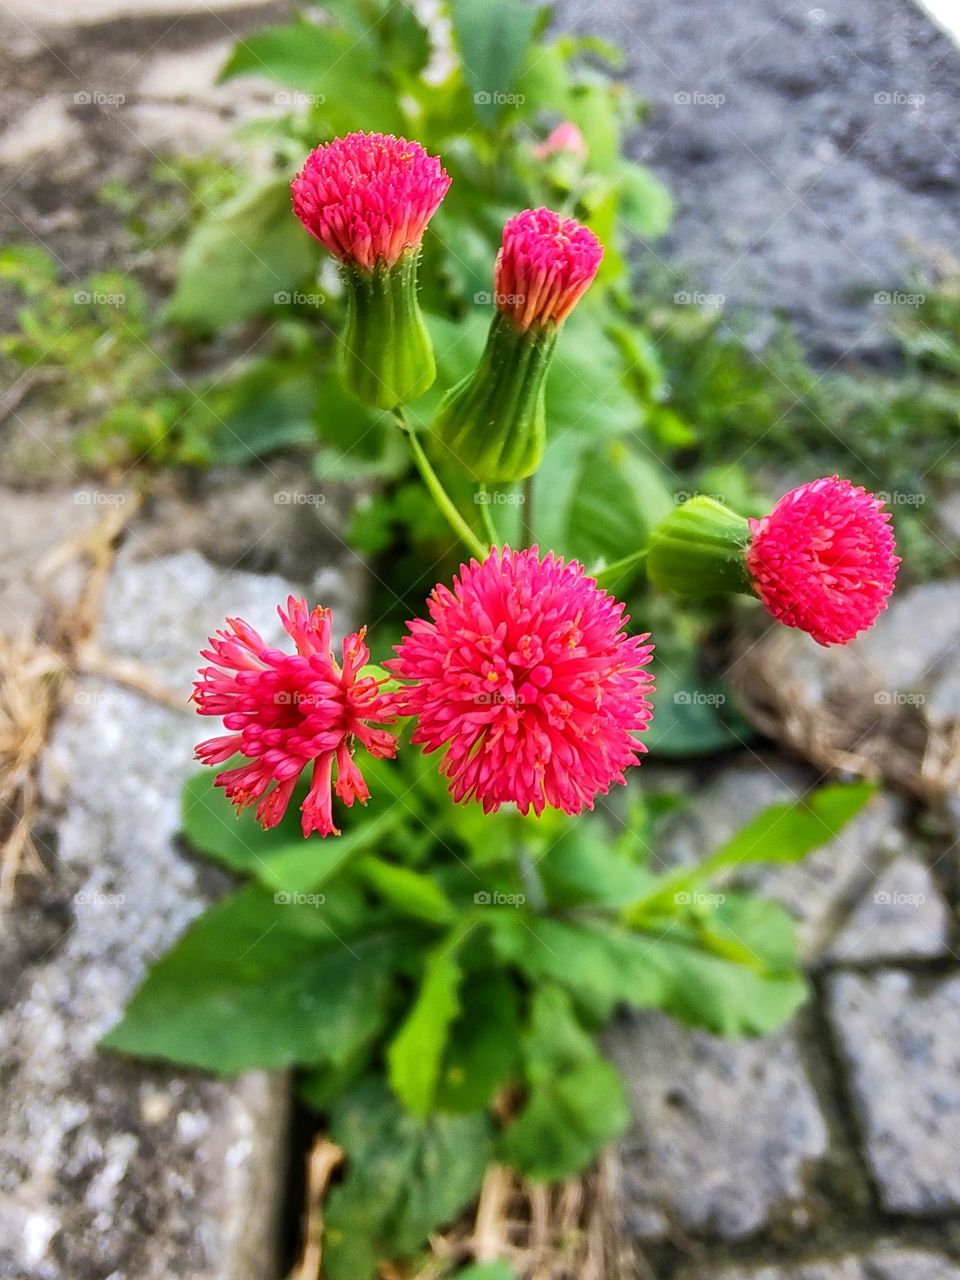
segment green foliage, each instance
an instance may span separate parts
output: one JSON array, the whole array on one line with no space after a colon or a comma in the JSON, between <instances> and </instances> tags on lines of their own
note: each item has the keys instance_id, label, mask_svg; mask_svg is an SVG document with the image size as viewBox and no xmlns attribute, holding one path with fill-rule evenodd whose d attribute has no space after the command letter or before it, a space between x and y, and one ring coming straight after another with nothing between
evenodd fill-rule
<instances>
[{"instance_id":1,"label":"green foliage","mask_svg":"<svg viewBox=\"0 0 960 1280\"><path fill-rule=\"evenodd\" d=\"M792 804L772 806L694 867L655 873L649 855L670 798L635 796L618 833L599 816L574 821L554 812L536 820L451 805L433 764L408 747L395 762L374 761L367 771L374 799L367 811L351 810L348 834L338 840L298 839L295 815L264 833L246 815L235 819L221 791L203 776L184 788L184 835L197 851L250 878L250 882L202 916L152 969L104 1045L112 1049L230 1074L256 1067L301 1066L301 1097L330 1116L330 1131L348 1152L347 1172L328 1202L325 1255L331 1276L365 1280L381 1257L406 1256L419 1248L428 1232L454 1218L476 1192L486 1162L494 1152L535 1180L570 1177L629 1122L623 1084L595 1047L595 1034L620 1003L662 1011L720 1034L765 1034L783 1023L805 998L790 918L778 905L738 893L707 893L710 879L757 860L788 861L833 838L870 798L870 786L828 786ZM506 1098L514 1099L509 1121L494 1123Z\"/></svg>"}]
</instances>

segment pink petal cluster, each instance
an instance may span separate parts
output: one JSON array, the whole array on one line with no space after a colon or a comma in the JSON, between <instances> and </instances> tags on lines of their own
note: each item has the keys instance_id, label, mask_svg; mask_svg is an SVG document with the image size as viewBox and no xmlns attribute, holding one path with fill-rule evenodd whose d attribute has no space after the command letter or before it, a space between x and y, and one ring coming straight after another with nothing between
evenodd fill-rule
<instances>
[{"instance_id":1,"label":"pink petal cluster","mask_svg":"<svg viewBox=\"0 0 960 1280\"><path fill-rule=\"evenodd\" d=\"M594 233L573 219L565 219L552 211L542 208L522 212L509 219L504 227L502 245L495 263L495 302L500 311L510 316L515 327L521 331L550 322L558 324L565 320L595 278L603 255L603 247Z\"/></svg>"},{"instance_id":2,"label":"pink petal cluster","mask_svg":"<svg viewBox=\"0 0 960 1280\"><path fill-rule=\"evenodd\" d=\"M303 833L338 834L332 815L332 774L336 764L336 794L348 806L369 799L369 791L352 755L355 742L360 742L373 757L393 757L397 740L386 730L370 727L393 719L377 678L358 675L369 659L363 630L344 639L341 667L331 654L331 611L319 608L310 612L305 601L291 596L279 615L297 650L292 654L267 646L261 636L243 620L229 617L200 656L217 665L201 668L192 695L201 715L222 716L228 733L199 744L196 758L213 767L240 753L247 761L218 775L216 782L239 810L257 802L256 816L266 829L281 821L304 767L313 763L310 789L301 807Z\"/></svg>"},{"instance_id":3,"label":"pink petal cluster","mask_svg":"<svg viewBox=\"0 0 960 1280\"><path fill-rule=\"evenodd\" d=\"M652 675L645 669L654 651L646 636L626 636L624 607L584 575L583 567L548 554L542 561L535 547L525 551L494 550L484 562L463 566L451 589L439 584L427 602L432 621L414 619L388 667L395 676L410 682L396 697L398 711L418 717L413 742L424 744L428 752L447 747L440 771L450 779L454 800L479 800L487 813L508 802L539 815L547 804L575 815L616 782L624 783L624 769L637 763L646 746L633 735L645 729L651 717Z\"/></svg>"},{"instance_id":4,"label":"pink petal cluster","mask_svg":"<svg viewBox=\"0 0 960 1280\"><path fill-rule=\"evenodd\" d=\"M337 258L371 270L379 262L392 267L405 251L418 247L428 223L447 192L451 181L438 159L429 155L419 143L384 134L357 132L313 149L291 185L294 211L307 230Z\"/></svg>"},{"instance_id":5,"label":"pink petal cluster","mask_svg":"<svg viewBox=\"0 0 960 1280\"><path fill-rule=\"evenodd\" d=\"M588 152L586 141L579 127L571 121L564 121L553 130L534 150L534 155L539 159L546 159L555 154L567 153L582 161L586 159Z\"/></svg>"},{"instance_id":6,"label":"pink petal cluster","mask_svg":"<svg viewBox=\"0 0 960 1280\"><path fill-rule=\"evenodd\" d=\"M747 553L747 567L758 595L770 613L786 625L806 631L821 645L845 644L874 623L891 594L899 563L889 513L883 511L881 500L864 489L836 476L814 480L787 493L766 517L749 521L752 537Z\"/></svg>"}]
</instances>

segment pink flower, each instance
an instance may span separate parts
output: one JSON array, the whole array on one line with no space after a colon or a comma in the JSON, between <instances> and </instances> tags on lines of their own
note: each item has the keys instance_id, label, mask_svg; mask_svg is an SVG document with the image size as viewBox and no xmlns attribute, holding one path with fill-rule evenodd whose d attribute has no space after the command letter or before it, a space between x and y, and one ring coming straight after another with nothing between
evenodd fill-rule
<instances>
[{"instance_id":1,"label":"pink flower","mask_svg":"<svg viewBox=\"0 0 960 1280\"><path fill-rule=\"evenodd\" d=\"M553 212L542 208L522 212L509 219L504 228L502 244L495 263L495 302L500 311L510 316L516 328L524 332L531 327L563 322L595 278L603 255L603 247L594 233L573 219L565 219Z\"/></svg>"},{"instance_id":2,"label":"pink flower","mask_svg":"<svg viewBox=\"0 0 960 1280\"><path fill-rule=\"evenodd\" d=\"M892 591L898 564L889 513L883 512L881 499L837 476L818 479L788 492L765 518L749 521L752 538L747 551L747 567L758 595L771 614L786 625L804 630L822 645L845 644L874 623Z\"/></svg>"},{"instance_id":3,"label":"pink flower","mask_svg":"<svg viewBox=\"0 0 960 1280\"><path fill-rule=\"evenodd\" d=\"M200 743L195 753L200 761L215 767L240 752L248 762L220 774L215 781L239 810L258 801L256 816L266 829L281 821L303 769L313 762L311 787L301 807L303 833L339 834L333 823L331 787L333 766L337 766L336 794L349 808L357 798L365 804L370 794L352 755L355 741L361 743L371 755L382 758L394 756L397 742L390 733L370 726L392 720L377 678L357 675L369 659L363 630L344 639L342 668L331 655L331 612L317 607L311 614L304 600L291 597L278 612L286 630L295 643L296 654L268 647L258 633L241 619L230 618L200 655L217 665L200 668L193 698L201 715L222 716L229 733Z\"/></svg>"},{"instance_id":4,"label":"pink flower","mask_svg":"<svg viewBox=\"0 0 960 1280\"><path fill-rule=\"evenodd\" d=\"M534 150L534 155L540 159L546 159L555 154L568 153L582 161L586 159L588 152L587 144L581 131L572 121L564 121L553 130Z\"/></svg>"},{"instance_id":5,"label":"pink flower","mask_svg":"<svg viewBox=\"0 0 960 1280\"><path fill-rule=\"evenodd\" d=\"M379 261L391 268L406 251L418 248L428 223L447 192L451 181L438 159L427 154L421 144L385 134L357 132L320 146L311 152L291 185L294 212L309 232L338 259L372 270Z\"/></svg>"},{"instance_id":6,"label":"pink flower","mask_svg":"<svg viewBox=\"0 0 960 1280\"><path fill-rule=\"evenodd\" d=\"M432 621L414 619L388 667L396 677L413 682L395 695L399 713L418 717L413 742L425 744L428 752L447 747L440 771L450 779L455 801L478 799L487 813L508 802L539 815L547 804L573 814L592 807L595 796L624 781L624 772L647 748L633 735L645 729L651 717L652 675L644 669L654 651L646 636L626 636L624 606L600 589L577 562L566 563L551 553L541 562L537 548L516 552L494 550L484 562L462 566L452 590L439 584L427 603Z\"/></svg>"}]
</instances>

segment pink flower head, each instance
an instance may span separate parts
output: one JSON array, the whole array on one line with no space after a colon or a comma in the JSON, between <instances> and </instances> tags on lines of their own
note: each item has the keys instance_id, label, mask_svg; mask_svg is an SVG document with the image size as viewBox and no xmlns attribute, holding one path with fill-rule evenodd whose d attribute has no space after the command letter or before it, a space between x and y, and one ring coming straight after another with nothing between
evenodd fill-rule
<instances>
[{"instance_id":1,"label":"pink flower head","mask_svg":"<svg viewBox=\"0 0 960 1280\"><path fill-rule=\"evenodd\" d=\"M510 316L516 328L524 332L533 325L560 324L565 320L595 278L603 255L603 247L594 233L573 219L564 219L554 212L542 209L521 211L506 222L495 268L495 302L500 311Z\"/></svg>"},{"instance_id":2,"label":"pink flower head","mask_svg":"<svg viewBox=\"0 0 960 1280\"><path fill-rule=\"evenodd\" d=\"M747 553L747 567L756 592L770 613L786 625L804 630L822 645L845 644L874 623L892 591L898 564L889 513L883 512L881 499L837 476L815 480L786 493L766 517L749 521L752 537Z\"/></svg>"},{"instance_id":3,"label":"pink flower head","mask_svg":"<svg viewBox=\"0 0 960 1280\"><path fill-rule=\"evenodd\" d=\"M372 270L379 261L392 267L405 251L418 247L428 223L442 201L451 183L438 158L430 156L420 144L385 134L357 132L313 149L291 185L294 211L307 230L338 259Z\"/></svg>"},{"instance_id":4,"label":"pink flower head","mask_svg":"<svg viewBox=\"0 0 960 1280\"><path fill-rule=\"evenodd\" d=\"M248 762L220 774L215 781L239 810L258 801L256 816L266 829L281 821L303 769L313 762L311 787L301 807L303 833L339 834L333 823L331 785L334 762L337 769L336 794L349 808L357 798L364 804L370 795L351 751L358 740L373 757L393 757L397 742L390 733L370 726L393 720L377 678L357 675L369 659L363 630L346 638L342 646L343 666L338 665L331 652L331 612L318 607L311 614L305 601L291 596L278 613L297 650L292 654L267 646L258 633L241 619L227 618L226 628L213 635L201 656L217 665L200 668L193 698L201 715L222 716L229 733L203 742L195 749L198 760L215 767L239 752Z\"/></svg>"},{"instance_id":5,"label":"pink flower head","mask_svg":"<svg viewBox=\"0 0 960 1280\"><path fill-rule=\"evenodd\" d=\"M582 566L549 555L541 562L537 548L515 552L505 548L462 568L451 589L439 584L427 603L432 620L414 619L388 667L396 677L412 682L396 695L398 712L418 717L413 742L426 744L427 753L446 746L441 772L450 779L455 801L477 799L488 813L509 802L539 815L547 804L575 815L618 781L646 748L634 735L645 729L653 713L647 697L653 690L653 678L645 668L654 651L646 636L628 637L623 607L584 574Z\"/></svg>"},{"instance_id":6,"label":"pink flower head","mask_svg":"<svg viewBox=\"0 0 960 1280\"><path fill-rule=\"evenodd\" d=\"M581 131L576 124L570 121L564 121L553 130L534 150L534 155L539 159L546 159L555 154L568 153L582 161L586 159L588 152L587 144Z\"/></svg>"}]
</instances>

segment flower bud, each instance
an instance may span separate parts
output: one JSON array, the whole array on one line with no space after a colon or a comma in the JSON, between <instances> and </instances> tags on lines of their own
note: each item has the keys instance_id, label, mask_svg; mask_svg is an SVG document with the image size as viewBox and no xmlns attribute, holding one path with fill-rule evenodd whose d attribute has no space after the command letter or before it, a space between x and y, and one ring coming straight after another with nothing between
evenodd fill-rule
<instances>
[{"instance_id":1,"label":"flower bud","mask_svg":"<svg viewBox=\"0 0 960 1280\"><path fill-rule=\"evenodd\" d=\"M647 557L647 573L650 580L658 589L696 595L708 595L720 593L751 593L752 589L745 565L745 554L750 535L748 521L717 501L704 495L695 495L674 510L652 531Z\"/></svg>"},{"instance_id":2,"label":"flower bud","mask_svg":"<svg viewBox=\"0 0 960 1280\"><path fill-rule=\"evenodd\" d=\"M475 479L486 482L510 482L531 475L541 463L546 440L544 385L560 327L596 276L604 249L593 233L575 221L543 209L524 211L507 221L495 267L494 315L483 354L476 369L452 389L441 404L434 427L437 438Z\"/></svg>"},{"instance_id":3,"label":"flower bud","mask_svg":"<svg viewBox=\"0 0 960 1280\"><path fill-rule=\"evenodd\" d=\"M340 349L341 372L348 389L360 400L377 408L391 408L424 392L435 380L434 356L417 300L417 269L419 249L426 227L451 183L437 158L429 156L419 144L388 135L357 132L314 149L292 184L293 210L303 224L340 262L347 298L347 322Z\"/></svg>"},{"instance_id":4,"label":"flower bud","mask_svg":"<svg viewBox=\"0 0 960 1280\"><path fill-rule=\"evenodd\" d=\"M818 479L790 491L760 520L746 520L712 499L698 494L671 514L652 533L647 558L648 577L657 588L693 594L744 593L757 595L769 613L782 624L808 632L820 645L846 644L875 622L891 595L899 563L889 516L878 497L836 476Z\"/></svg>"}]
</instances>

